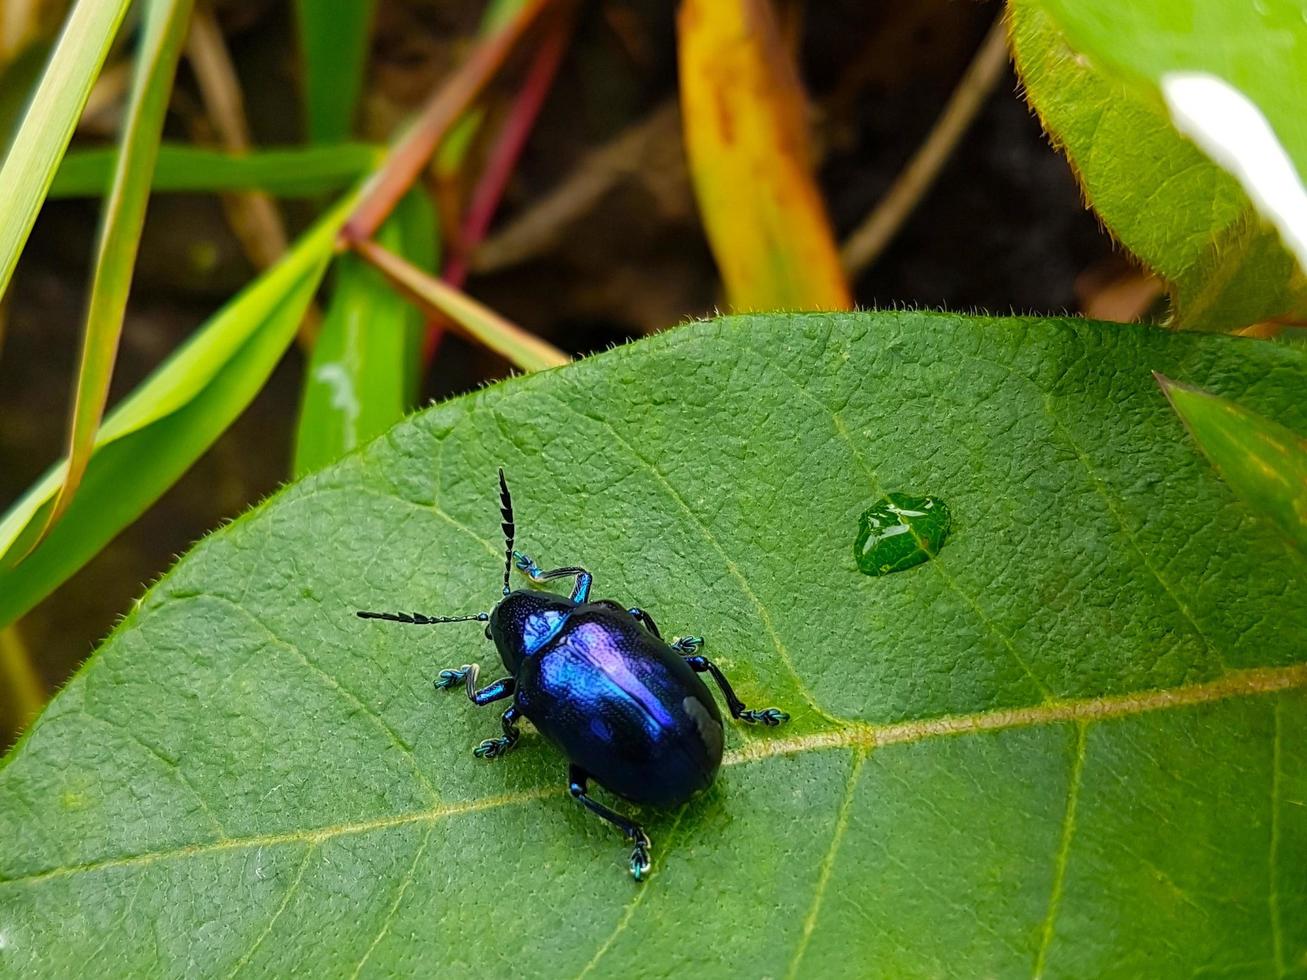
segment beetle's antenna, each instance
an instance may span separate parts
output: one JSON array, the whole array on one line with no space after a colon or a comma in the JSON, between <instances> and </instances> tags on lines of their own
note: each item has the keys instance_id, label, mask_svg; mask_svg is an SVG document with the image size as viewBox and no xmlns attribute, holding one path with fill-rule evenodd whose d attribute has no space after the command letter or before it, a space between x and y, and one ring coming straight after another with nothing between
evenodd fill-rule
<instances>
[{"instance_id":1,"label":"beetle's antenna","mask_svg":"<svg viewBox=\"0 0 1307 980\"><path fill-rule=\"evenodd\" d=\"M498 471L500 488L502 527L506 542L506 553L503 592L506 597L510 592L510 578L512 566L515 528L511 497L506 481L504 471L501 466Z\"/></svg>"},{"instance_id":2,"label":"beetle's antenna","mask_svg":"<svg viewBox=\"0 0 1307 980\"><path fill-rule=\"evenodd\" d=\"M365 611L357 611L357 617L364 619L372 619L417 625L430 625L469 621L485 621L489 620L489 614L485 612L470 615L451 617L431 617L418 613L396 613Z\"/></svg>"}]
</instances>

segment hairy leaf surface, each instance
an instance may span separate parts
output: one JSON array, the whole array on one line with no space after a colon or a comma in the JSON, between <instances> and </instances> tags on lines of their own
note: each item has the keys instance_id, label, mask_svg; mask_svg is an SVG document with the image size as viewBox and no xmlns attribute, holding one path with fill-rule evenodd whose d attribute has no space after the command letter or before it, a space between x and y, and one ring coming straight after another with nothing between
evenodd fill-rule
<instances>
[{"instance_id":1,"label":"hairy leaf surface","mask_svg":"<svg viewBox=\"0 0 1307 980\"><path fill-rule=\"evenodd\" d=\"M1150 372L1182 377L1302 431L1307 355L1286 345L1086 323L899 313L734 318L684 327L562 369L522 377L424 412L204 541L156 586L44 714L0 770L0 973L32 977L86 974L572 976L1160 976L1207 971L1257 976L1303 968L1307 951L1307 665L1306 561L1245 508L1186 439ZM643 887L626 877L624 841L567 798L564 760L532 733L502 762L478 762L469 750L498 729L497 713L431 688L439 668L496 657L474 624L423 629L354 619L359 607L464 614L494 602L502 558L493 472L504 464L514 487L520 546L547 564L585 563L599 594L649 608L667 633L700 633L747 703L787 707L794 721L779 731L731 728L725 769L711 790L677 812L647 813L656 873ZM860 512L892 490L940 496L952 511L952 533L937 558L877 579L859 574L852 550Z\"/></svg>"}]
</instances>

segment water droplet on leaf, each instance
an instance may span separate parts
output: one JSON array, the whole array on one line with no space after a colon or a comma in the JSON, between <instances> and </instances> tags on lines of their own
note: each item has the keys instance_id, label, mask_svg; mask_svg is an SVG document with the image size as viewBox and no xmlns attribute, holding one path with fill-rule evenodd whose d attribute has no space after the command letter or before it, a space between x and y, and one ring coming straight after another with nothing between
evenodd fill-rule
<instances>
[{"instance_id":1,"label":"water droplet on leaf","mask_svg":"<svg viewBox=\"0 0 1307 980\"><path fill-rule=\"evenodd\" d=\"M896 493L889 493L861 515L854 548L857 564L864 574L878 576L907 569L924 562L938 553L950 530L952 516L944 502L936 497Z\"/></svg>"}]
</instances>

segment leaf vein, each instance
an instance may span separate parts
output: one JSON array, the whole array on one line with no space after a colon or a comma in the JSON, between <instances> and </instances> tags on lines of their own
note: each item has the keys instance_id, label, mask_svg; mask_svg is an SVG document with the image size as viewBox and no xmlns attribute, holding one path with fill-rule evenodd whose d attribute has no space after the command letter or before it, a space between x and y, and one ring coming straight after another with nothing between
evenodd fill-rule
<instances>
[{"instance_id":1,"label":"leaf vein","mask_svg":"<svg viewBox=\"0 0 1307 980\"><path fill-rule=\"evenodd\" d=\"M1035 978L1042 977L1045 970L1048 951L1051 945L1056 917L1060 906L1071 844L1075 830L1076 813L1086 751L1088 721L1082 721L1077 724L1075 751L1068 787L1068 794L1059 846L1054 865L1054 875L1046 917L1043 926L1042 935L1033 973Z\"/></svg>"},{"instance_id":2,"label":"leaf vein","mask_svg":"<svg viewBox=\"0 0 1307 980\"><path fill-rule=\"evenodd\" d=\"M298 647L280 637L258 617L247 609L220 595L206 592L207 596L230 606L239 612L250 622L259 627L274 644L293 653L302 664L318 675L347 702L359 710L383 732L408 762L417 780L433 802L439 800L439 795L422 770L410 746L405 743L383 717L347 688L334 676L313 661ZM198 598L200 593L191 597Z\"/></svg>"},{"instance_id":3,"label":"leaf vein","mask_svg":"<svg viewBox=\"0 0 1307 980\"><path fill-rule=\"evenodd\" d=\"M229 975L229 980L237 976L255 954L277 923L298 890L309 862L318 845L314 843L306 848L294 878L284 894L276 910L250 948L235 965Z\"/></svg>"},{"instance_id":4,"label":"leaf vein","mask_svg":"<svg viewBox=\"0 0 1307 980\"><path fill-rule=\"evenodd\" d=\"M1268 905L1276 975L1283 978L1287 971L1284 955L1284 945L1278 887L1278 855L1280 832L1280 820L1282 732L1281 701L1277 699L1273 708L1274 725L1272 751L1271 817L1270 824Z\"/></svg>"},{"instance_id":5,"label":"leaf vein","mask_svg":"<svg viewBox=\"0 0 1307 980\"><path fill-rule=\"evenodd\" d=\"M837 813L831 841L821 866L813 898L802 928L802 932L787 972L787 978L795 977L814 931L817 920L832 874L839 847L846 830L853 800L863 764L867 756L865 749L859 748L854 754L853 761L841 803Z\"/></svg>"},{"instance_id":6,"label":"leaf vein","mask_svg":"<svg viewBox=\"0 0 1307 980\"><path fill-rule=\"evenodd\" d=\"M433 821L428 827L401 884L397 890L396 896L377 934L351 975L351 980L357 980L372 953L388 933L397 916L403 900L414 879L418 865L428 845L435 826Z\"/></svg>"},{"instance_id":7,"label":"leaf vein","mask_svg":"<svg viewBox=\"0 0 1307 980\"><path fill-rule=\"evenodd\" d=\"M1103 500L1118 525L1148 571L1175 605L1203 645L1216 659L1218 666L1223 670L1227 669L1222 653L1212 643L1203 631L1189 608L1162 575L1140 543L1135 533L1118 507L1104 480L1100 477L1086 454L1076 441L1067 427L1054 413L1050 397L1046 392L1044 398L1046 414L1065 439L1067 444L1085 469L1096 492Z\"/></svg>"},{"instance_id":8,"label":"leaf vein","mask_svg":"<svg viewBox=\"0 0 1307 980\"><path fill-rule=\"evenodd\" d=\"M1229 672L1215 681L1135 694L1046 703L1028 707L882 724L856 723L843 728L787 738L759 739L725 755L723 766L744 765L780 756L844 748L873 749L928 740L1064 723L1112 720L1158 711L1190 707L1241 697L1256 697L1307 687L1307 663L1290 666ZM438 806L428 809L309 829L184 846L45 869L0 880L0 886L39 882L73 874L152 864L156 861L254 847L300 842L319 842L343 835L365 833L519 804L560 794L556 787L549 787Z\"/></svg>"},{"instance_id":9,"label":"leaf vein","mask_svg":"<svg viewBox=\"0 0 1307 980\"><path fill-rule=\"evenodd\" d=\"M607 939L599 946L594 954L577 976L575 980L583 980L594 968L611 947L618 937L627 927L644 898L651 890L647 887L640 887L636 895L627 905L624 913ZM686 811L687 807L682 805L664 838L668 849Z\"/></svg>"},{"instance_id":10,"label":"leaf vein","mask_svg":"<svg viewBox=\"0 0 1307 980\"><path fill-rule=\"evenodd\" d=\"M140 747L152 757L162 764L189 792L193 796L214 830L218 840L226 839L226 831L214 814L203 797L191 782L180 765L174 760L170 759L125 727L96 714L83 703L82 710L83 716L105 726L122 735Z\"/></svg>"},{"instance_id":11,"label":"leaf vein","mask_svg":"<svg viewBox=\"0 0 1307 980\"><path fill-rule=\"evenodd\" d=\"M965 602L987 630L1002 642L1017 665L1035 685L1046 700L1052 700L1053 694L1051 690L1035 672L1017 650L1011 637L1001 630L982 608L977 600L964 589L949 572L937 555L927 565L934 569L934 573L942 577L947 587ZM885 495L874 469L868 465L861 451L852 439L839 412L822 402L787 374L782 373L795 391L810 401L829 417L838 436L844 443L866 477L874 494L882 499Z\"/></svg>"}]
</instances>

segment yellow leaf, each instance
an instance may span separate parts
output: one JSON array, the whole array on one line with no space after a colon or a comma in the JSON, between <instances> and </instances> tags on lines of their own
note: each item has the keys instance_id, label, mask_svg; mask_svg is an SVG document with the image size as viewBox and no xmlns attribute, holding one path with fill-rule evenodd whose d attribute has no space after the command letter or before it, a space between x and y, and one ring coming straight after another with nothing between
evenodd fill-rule
<instances>
[{"instance_id":1,"label":"yellow leaf","mask_svg":"<svg viewBox=\"0 0 1307 980\"><path fill-rule=\"evenodd\" d=\"M825 209L811 172L804 96L794 68L780 40L768 0L682 0L678 18L681 95L687 152L704 225L724 281L729 302L736 310L809 309L848 309L852 302Z\"/></svg>"}]
</instances>

